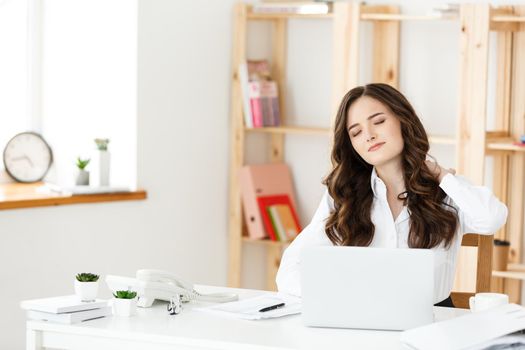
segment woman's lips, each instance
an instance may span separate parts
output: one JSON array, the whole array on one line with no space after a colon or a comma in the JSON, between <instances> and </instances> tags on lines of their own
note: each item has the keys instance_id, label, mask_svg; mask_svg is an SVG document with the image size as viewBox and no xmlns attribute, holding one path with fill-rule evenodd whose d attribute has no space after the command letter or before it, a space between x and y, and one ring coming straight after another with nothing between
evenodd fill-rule
<instances>
[{"instance_id":1,"label":"woman's lips","mask_svg":"<svg viewBox=\"0 0 525 350\"><path fill-rule=\"evenodd\" d=\"M378 143L372 146L367 150L370 152L371 152L375 151L381 147L385 144L385 142L382 142Z\"/></svg>"}]
</instances>

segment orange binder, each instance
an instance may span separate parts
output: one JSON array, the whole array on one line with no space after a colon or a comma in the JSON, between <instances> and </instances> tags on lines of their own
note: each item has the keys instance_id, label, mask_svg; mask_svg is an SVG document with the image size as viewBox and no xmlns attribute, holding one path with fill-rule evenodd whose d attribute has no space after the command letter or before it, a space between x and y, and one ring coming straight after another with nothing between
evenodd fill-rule
<instances>
[{"instance_id":1,"label":"orange binder","mask_svg":"<svg viewBox=\"0 0 525 350\"><path fill-rule=\"evenodd\" d=\"M273 163L269 164L250 165L242 167L239 174L242 204L244 217L249 237L253 239L263 239L269 237L265 230L258 204L257 197L275 195L288 195L294 208L297 208L294 194L292 181L289 169L287 165L283 163Z\"/></svg>"}]
</instances>

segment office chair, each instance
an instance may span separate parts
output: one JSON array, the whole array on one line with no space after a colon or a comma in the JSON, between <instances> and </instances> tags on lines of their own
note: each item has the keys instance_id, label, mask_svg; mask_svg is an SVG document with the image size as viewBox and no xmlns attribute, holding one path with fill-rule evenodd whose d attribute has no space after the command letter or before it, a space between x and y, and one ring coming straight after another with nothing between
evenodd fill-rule
<instances>
[{"instance_id":1,"label":"office chair","mask_svg":"<svg viewBox=\"0 0 525 350\"><path fill-rule=\"evenodd\" d=\"M458 308L469 308L469 298L477 293L484 292L490 292L492 272L492 265L493 235L483 235L471 233L463 235L462 246L478 247L477 258L476 289L474 293L464 292L452 292L451 296L454 306Z\"/></svg>"}]
</instances>

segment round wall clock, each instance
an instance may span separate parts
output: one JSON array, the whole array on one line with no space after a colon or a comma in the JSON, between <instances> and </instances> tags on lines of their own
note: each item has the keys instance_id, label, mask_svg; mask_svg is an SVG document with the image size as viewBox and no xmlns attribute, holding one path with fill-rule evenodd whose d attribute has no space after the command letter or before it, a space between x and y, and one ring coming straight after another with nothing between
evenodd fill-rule
<instances>
[{"instance_id":1,"label":"round wall clock","mask_svg":"<svg viewBox=\"0 0 525 350\"><path fill-rule=\"evenodd\" d=\"M36 182L42 180L49 170L53 160L52 151L48 144L41 135L33 132L24 132L16 135L8 142L4 150L3 157L4 166L8 174L16 181L26 183Z\"/></svg>"}]
</instances>

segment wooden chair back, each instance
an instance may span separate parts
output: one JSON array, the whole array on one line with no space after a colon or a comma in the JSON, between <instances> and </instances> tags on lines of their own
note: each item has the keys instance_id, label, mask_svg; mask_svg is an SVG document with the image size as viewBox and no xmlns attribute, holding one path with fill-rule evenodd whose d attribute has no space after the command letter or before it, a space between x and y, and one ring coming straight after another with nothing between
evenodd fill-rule
<instances>
[{"instance_id":1,"label":"wooden chair back","mask_svg":"<svg viewBox=\"0 0 525 350\"><path fill-rule=\"evenodd\" d=\"M476 293L483 292L489 292L491 283L492 271L492 265L493 235L483 235L470 233L472 234L464 234L462 242L462 246L477 247L477 262L476 285L476 289L474 293L464 292L452 292L451 296L454 306L458 308L469 308L469 298Z\"/></svg>"}]
</instances>

